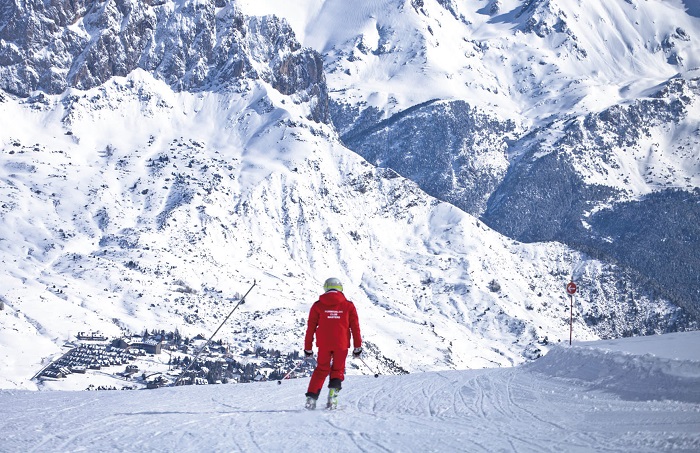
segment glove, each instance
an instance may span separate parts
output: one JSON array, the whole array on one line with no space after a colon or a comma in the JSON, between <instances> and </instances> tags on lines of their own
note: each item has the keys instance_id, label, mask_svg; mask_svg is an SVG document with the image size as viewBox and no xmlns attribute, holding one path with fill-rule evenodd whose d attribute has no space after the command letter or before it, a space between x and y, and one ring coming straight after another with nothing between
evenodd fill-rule
<instances>
[{"instance_id":1,"label":"glove","mask_svg":"<svg viewBox=\"0 0 700 453\"><path fill-rule=\"evenodd\" d=\"M313 350L304 350L305 357L307 357L308 358L313 356Z\"/></svg>"},{"instance_id":2,"label":"glove","mask_svg":"<svg viewBox=\"0 0 700 453\"><path fill-rule=\"evenodd\" d=\"M356 347L358 348L354 348L352 353L353 357L353 358L357 358L361 356L362 352L362 347Z\"/></svg>"}]
</instances>

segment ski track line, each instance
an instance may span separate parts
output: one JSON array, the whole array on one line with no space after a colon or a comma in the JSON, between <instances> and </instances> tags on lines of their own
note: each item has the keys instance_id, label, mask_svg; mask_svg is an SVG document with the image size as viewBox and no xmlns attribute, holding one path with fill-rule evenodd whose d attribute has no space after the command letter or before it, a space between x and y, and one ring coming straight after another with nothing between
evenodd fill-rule
<instances>
[{"instance_id":1,"label":"ski track line","mask_svg":"<svg viewBox=\"0 0 700 453\"><path fill-rule=\"evenodd\" d=\"M460 385L459 381L452 381L453 386L452 395L453 411L456 416L466 416L474 413L471 408L474 403L467 403L466 396L467 393L471 395L473 400L477 393L471 388L466 385Z\"/></svg>"},{"instance_id":2,"label":"ski track line","mask_svg":"<svg viewBox=\"0 0 700 453\"><path fill-rule=\"evenodd\" d=\"M369 435L365 433L360 433L359 436L369 443L373 444L374 445L380 449L386 452L390 453L394 450L392 450L381 445L377 442L371 439ZM372 451L376 451L374 450L369 450Z\"/></svg>"},{"instance_id":3,"label":"ski track line","mask_svg":"<svg viewBox=\"0 0 700 453\"><path fill-rule=\"evenodd\" d=\"M355 407L359 412L366 413L376 414L378 409L378 401L384 394L383 389L379 388L370 394L369 392L366 393L358 399L357 399L355 403ZM366 406L369 406L369 410L366 410L364 402L365 400L369 400L369 402Z\"/></svg>"},{"instance_id":4,"label":"ski track line","mask_svg":"<svg viewBox=\"0 0 700 453\"><path fill-rule=\"evenodd\" d=\"M511 369L507 374L506 378L504 382L502 391L497 392L498 403L502 410L502 413L512 420L513 419L519 424L523 426L532 426L538 435L532 439L514 435L512 432L521 432L519 431L510 429L506 424L504 432L510 432L510 438L519 442L526 447L531 447L530 451L536 452L541 451L558 451L561 447L551 443L550 438L560 438L556 435L542 435L542 433L547 431L546 426L553 426L550 422L542 420L541 418L535 417L536 421L545 426L541 426L532 423L532 413L524 410L518 405L514 401L512 389L512 382L515 376L515 372ZM573 445L577 447L591 447L588 445ZM558 427L559 430L564 430L564 427ZM518 451L514 445L514 451Z\"/></svg>"},{"instance_id":5,"label":"ski track line","mask_svg":"<svg viewBox=\"0 0 700 453\"><path fill-rule=\"evenodd\" d=\"M548 425L562 432L568 432L569 429L561 425L543 418L516 402L513 393L513 382L517 376L514 370L509 373L506 383L507 396L509 405L524 413L530 417L533 418L544 425ZM525 389L523 385L520 388L521 392ZM526 389L531 392L531 389Z\"/></svg>"},{"instance_id":6,"label":"ski track line","mask_svg":"<svg viewBox=\"0 0 700 453\"><path fill-rule=\"evenodd\" d=\"M588 432L580 432L562 424L551 421L541 416L517 402L513 390L513 386L517 385L521 394L528 393L535 400L534 395L543 393L527 385L519 384L514 384L515 379L524 374L519 370L513 369L507 381L509 399L513 406L523 413L537 421L543 425L542 429L549 427L552 436L556 436L568 444L583 449L593 449L600 452L607 451L615 452L620 451L619 448L610 447L610 439L603 436L596 436ZM529 382L526 378L525 382Z\"/></svg>"},{"instance_id":7,"label":"ski track line","mask_svg":"<svg viewBox=\"0 0 700 453\"><path fill-rule=\"evenodd\" d=\"M446 381L446 382L442 389L445 395L446 402L443 406L442 414L436 413L437 416L443 417L449 414L451 407L452 415L457 416L463 413L457 406L457 401L462 398L457 394L460 393L459 382L440 373L437 374Z\"/></svg>"},{"instance_id":8,"label":"ski track line","mask_svg":"<svg viewBox=\"0 0 700 453\"><path fill-rule=\"evenodd\" d=\"M475 410L475 414L480 418L485 419L486 417L484 405L484 397L485 397L483 389L479 384L476 377L470 381L472 383L477 395L474 404Z\"/></svg>"},{"instance_id":9,"label":"ski track line","mask_svg":"<svg viewBox=\"0 0 700 453\"><path fill-rule=\"evenodd\" d=\"M492 409L491 413L499 414L507 419L509 419L512 414L507 413L503 407L501 394L494 389L492 379L487 375L481 375L477 380L477 385L480 385L484 391L485 398L485 402L488 403L489 408ZM491 414L487 414L485 406L483 414L487 418L492 418Z\"/></svg>"},{"instance_id":10,"label":"ski track line","mask_svg":"<svg viewBox=\"0 0 700 453\"><path fill-rule=\"evenodd\" d=\"M238 451L241 452L245 451L244 447L238 439L234 432L231 436L231 442L235 447L234 451Z\"/></svg>"},{"instance_id":11,"label":"ski track line","mask_svg":"<svg viewBox=\"0 0 700 453\"><path fill-rule=\"evenodd\" d=\"M478 412L476 408L479 402L479 398L480 394L476 389L465 384L460 387L455 391L459 398L464 411L464 415L478 415ZM471 397L468 400L468 395Z\"/></svg>"},{"instance_id":12,"label":"ski track line","mask_svg":"<svg viewBox=\"0 0 700 453\"><path fill-rule=\"evenodd\" d=\"M251 414L258 413L262 414L287 413L304 413L309 411L303 408L297 409L289 408L291 409L245 409L241 407L218 401L212 398L212 402L218 405L232 409L231 411L227 412L218 412L221 414L228 414L232 415L239 414Z\"/></svg>"},{"instance_id":13,"label":"ski track line","mask_svg":"<svg viewBox=\"0 0 700 453\"><path fill-rule=\"evenodd\" d=\"M564 435L563 439L570 439L571 435L569 430L561 425L549 421L544 419L533 412L516 403L513 392L513 382L516 377L516 371L512 370L508 372L507 378L505 381L505 401L508 408L508 412L514 416L517 420L526 424L528 423L527 418L533 419L543 426L537 426L537 432L540 433L550 431L550 437L560 438ZM570 445L583 448L590 447L590 443L575 443L570 440L566 442ZM521 392L527 391L532 392L530 388L520 387ZM526 415L523 418L522 414ZM551 427L547 430L546 427ZM516 412L520 413L518 416Z\"/></svg>"},{"instance_id":14,"label":"ski track line","mask_svg":"<svg viewBox=\"0 0 700 453\"><path fill-rule=\"evenodd\" d=\"M70 451L69 446L76 440L85 437L86 434L102 434L105 429L113 425L118 424L122 421L118 416L109 416L105 418L98 418L87 424L81 424L78 428L71 430L65 430L59 435L50 434L44 437L42 441L37 445L27 450L29 452L64 451ZM53 441L59 441L60 445L53 445Z\"/></svg>"},{"instance_id":15,"label":"ski track line","mask_svg":"<svg viewBox=\"0 0 700 453\"><path fill-rule=\"evenodd\" d=\"M456 410L454 390L453 389L456 382L450 378L438 372L438 376L442 378L445 382L441 383L436 382L432 384L434 390L429 398L430 415L437 417L444 417L449 414L449 408L452 408L453 416L460 413Z\"/></svg>"},{"instance_id":16,"label":"ski track line","mask_svg":"<svg viewBox=\"0 0 700 453\"><path fill-rule=\"evenodd\" d=\"M542 424L541 431L548 427L551 435L565 440L570 445L584 449L594 447L595 451L615 451L608 447L598 439L587 433L576 432L572 434L572 430L564 425L548 420L535 413L535 412L516 402L513 389L515 379L521 375L520 371L513 369L510 374L506 382L508 399L511 406L524 414ZM532 395L535 391L530 387L525 386L521 384L517 384L521 394L527 392Z\"/></svg>"},{"instance_id":17,"label":"ski track line","mask_svg":"<svg viewBox=\"0 0 700 453\"><path fill-rule=\"evenodd\" d=\"M458 404L454 402L455 398L453 387L460 382L441 376L447 380L444 384L432 384L422 381L394 389L392 395L405 396L398 399L394 396L388 395L384 389L378 389L370 394L366 392L355 401L354 406L359 412L376 417L380 420L384 420L381 415L386 412L386 408L380 403L385 399L390 399L393 403L389 409L392 417L396 417L409 426L415 426L418 431L435 433L444 430L448 432L444 439L453 439L449 434L450 430L464 432L469 431L462 428L465 424L469 425L469 420L457 414L452 417L445 415L445 409L455 408ZM466 438L458 445L453 442L440 442L433 444L433 448L456 450L464 450L464 442L474 446L467 451L479 451L488 452L493 450L470 438ZM397 412L391 408L404 407L405 411ZM446 405L441 395L452 399ZM420 401L417 395L423 395L424 401ZM418 448L415 444L406 448ZM468 403L462 402L463 407Z\"/></svg>"},{"instance_id":18,"label":"ski track line","mask_svg":"<svg viewBox=\"0 0 700 453\"><path fill-rule=\"evenodd\" d=\"M545 438L528 439L514 434L518 431L513 429L513 424L532 426L531 420L527 420L512 410L511 399L508 394L508 382L495 382L489 373L476 377L473 381L477 391L475 404L478 408L477 416L483 420L481 429L491 433L495 438L502 438L508 442L513 452L527 451L531 452L556 451L561 450ZM539 431L536 425L533 430Z\"/></svg>"},{"instance_id":19,"label":"ski track line","mask_svg":"<svg viewBox=\"0 0 700 453\"><path fill-rule=\"evenodd\" d=\"M352 442L360 451L365 452L372 452L377 450L373 448L366 449L358 442L357 437L357 433L349 429L343 427L329 419L326 420L326 424L336 431L343 432L345 436L349 438ZM380 444L376 441L371 439L369 435L360 433L359 437L364 440L372 446L380 449L386 452L391 452L392 450L387 448Z\"/></svg>"},{"instance_id":20,"label":"ski track line","mask_svg":"<svg viewBox=\"0 0 700 453\"><path fill-rule=\"evenodd\" d=\"M266 450L262 447L256 439L253 433L255 432L255 428L253 425L253 419L248 419L246 423L245 436L250 442L252 446L262 453L265 453ZM241 450L244 451L246 450Z\"/></svg>"},{"instance_id":21,"label":"ski track line","mask_svg":"<svg viewBox=\"0 0 700 453\"><path fill-rule=\"evenodd\" d=\"M434 391L433 393L429 393L430 387L428 386L422 386L421 392L423 396L425 401L424 405L425 409L425 411L428 415L433 416L434 414L432 405L433 403L433 399Z\"/></svg>"},{"instance_id":22,"label":"ski track line","mask_svg":"<svg viewBox=\"0 0 700 453\"><path fill-rule=\"evenodd\" d=\"M539 449L548 449L552 451L558 450L558 443L552 443L549 439L553 438L568 446L585 450L593 449L595 451L620 451L609 446L609 439L600 439L588 433L582 433L561 424L550 421L523 406L516 401L514 386L518 388L520 394L534 395L538 391L530 386L515 383L520 374L519 370L511 370L505 381L505 391L506 399L504 403L515 420L524 424L531 424L533 419L538 423L535 427L537 433L549 433L546 437L538 436Z\"/></svg>"},{"instance_id":23,"label":"ski track line","mask_svg":"<svg viewBox=\"0 0 700 453\"><path fill-rule=\"evenodd\" d=\"M254 411L221 412L220 411L204 412L170 411L154 411L123 413L113 415L105 419L99 419L90 423L82 425L77 429L63 433L59 435L46 436L40 444L26 451L36 452L53 451L71 451L77 449L72 447L89 448L94 445L96 440L107 435L113 430L109 427L117 425L124 426L124 416L134 416L138 418L142 416L157 415L163 416L172 415L206 415L210 414L212 416L199 418L179 424L177 430L159 431L152 436L157 436L161 434L174 434L191 435L190 431L181 431L180 428L193 425L201 425L208 426L212 421L226 417L233 417L240 414L251 413L264 414L282 412L297 412L291 411L258 410ZM240 447L239 451L249 451L253 448L261 452L266 451L255 438L252 429L245 429L246 438L242 440L236 435L232 435L232 442ZM162 418L155 420L138 421L139 426L156 425L162 422ZM76 441L86 439L87 443L83 442L75 445ZM251 428L253 420L249 420L246 425ZM147 442L140 439L139 443ZM56 444L57 439L61 444Z\"/></svg>"},{"instance_id":24,"label":"ski track line","mask_svg":"<svg viewBox=\"0 0 700 453\"><path fill-rule=\"evenodd\" d=\"M441 417L436 417L428 421L421 419L416 416L408 414L403 415L398 415L395 417L403 422L401 423L418 426L425 429L430 432L434 433L445 426L445 421L450 421L454 426L456 421L458 426L461 421L465 424L469 424L469 421L462 418L448 419ZM447 444L443 443L436 443L432 446L439 447L444 447L437 450L438 451L449 448L451 450L460 450L472 452L474 450L464 447L464 445L455 445ZM485 452L492 452L494 447L487 447L472 439L465 440L473 444ZM433 420L438 421L438 428L433 421ZM449 439L449 435L444 437Z\"/></svg>"},{"instance_id":25,"label":"ski track line","mask_svg":"<svg viewBox=\"0 0 700 453\"><path fill-rule=\"evenodd\" d=\"M63 408L56 411L55 413L58 414L65 412L70 412L79 409L83 408L83 407L92 405L101 400L98 398L94 398L90 400L83 402L83 403L68 407Z\"/></svg>"}]
</instances>

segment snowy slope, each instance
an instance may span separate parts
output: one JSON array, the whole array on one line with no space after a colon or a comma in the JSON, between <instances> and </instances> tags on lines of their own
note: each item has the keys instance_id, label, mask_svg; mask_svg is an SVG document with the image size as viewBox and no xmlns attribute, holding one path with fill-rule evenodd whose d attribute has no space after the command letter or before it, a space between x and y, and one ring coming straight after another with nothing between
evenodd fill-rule
<instances>
[{"instance_id":1,"label":"snowy slope","mask_svg":"<svg viewBox=\"0 0 700 453\"><path fill-rule=\"evenodd\" d=\"M489 275L468 276L470 259L472 247L480 249L505 240L492 233L445 256L434 256L452 236L459 244L479 230L474 220L443 204L423 212L432 202L405 182L378 178L373 170L354 157L348 162L329 146L307 138L269 147L285 134L309 136L309 131L292 128L255 114L258 98L229 99L216 96L177 96L155 83L147 113L138 124L129 119L143 115L140 101L123 92L123 82L115 82L112 89L96 90L87 112L78 100L67 114L71 116L70 136L52 117L65 115L60 103L44 112L30 112L15 104L5 104L5 122L21 117L17 128L5 129L3 161L5 239L2 244L7 276L5 287L6 309L2 314L7 363L13 364L17 355L35 364L86 325L114 336L122 329L162 328L191 330L191 334L211 332L227 306L211 307L244 290L247 281L257 278L261 283L249 313L236 321L241 325L259 324L257 335L247 335L240 341L273 344L286 350L297 350L307 309L326 275L343 275L349 296L356 299L366 320L367 341L380 334L395 339L399 332L437 338L431 327L421 326L436 315L444 330L443 314L429 312L433 302L419 280L433 278L451 286L477 277L484 287L473 303L480 305ZM230 114L241 127L215 132L210 118ZM395 310L411 322L390 331L379 320ZM444 276L433 274L434 263L452 260L465 263ZM399 192L404 201L374 199L372 186L387 186L386 193ZM105 107L94 113L95 97L101 98ZM387 299L396 284L405 291ZM319 190L328 193L324 200L316 200ZM39 124L44 125L45 135L35 134ZM108 108L113 99L119 101L119 109ZM261 319L253 313L278 313ZM178 112L173 105L189 104ZM357 211L358 204L371 209ZM421 349L425 341L410 347ZM25 368L22 375L34 375ZM427 312L416 319L416 312Z\"/></svg>"},{"instance_id":2,"label":"snowy slope","mask_svg":"<svg viewBox=\"0 0 700 453\"><path fill-rule=\"evenodd\" d=\"M588 287L576 304L576 337L583 340L616 335L616 331L586 326L580 312L602 312L614 325L643 332L664 331L664 318L672 321L676 308L642 298L633 302L637 315L630 319L626 306L615 302L618 281L613 268L556 244L520 244L501 236L455 207L436 201L393 172L375 169L337 143L327 126L298 126L293 120L307 113L262 83L248 94L178 93L141 71L88 91L45 97L43 109L29 108L12 98L3 103L2 122L16 126L1 130L2 228L5 234L0 251L6 273L3 292L7 307L1 313L2 387L36 388L29 379L81 331L98 330L110 336L153 329L207 335L215 330L234 302L255 279L260 283L248 302L217 337L242 348L260 346L289 352L300 350L306 315L325 278L335 274L343 279L348 297L357 304L372 364L409 371L513 365L532 357L549 342L568 340L568 302L562 288L572 275Z\"/></svg>"},{"instance_id":3,"label":"snowy slope","mask_svg":"<svg viewBox=\"0 0 700 453\"><path fill-rule=\"evenodd\" d=\"M169 388L147 391L50 392L0 391L0 405L9 408L0 420L0 448L6 452L51 451L81 451L112 452L138 449L142 451L339 451L475 451L559 452L563 451L658 452L665 451L688 452L700 450L700 359L697 346L700 336L696 332L611 342L577 343L573 348L559 347L532 364L506 369L430 372L399 376L350 376L345 380L338 411L307 411L302 408L307 379L237 385Z\"/></svg>"},{"instance_id":4,"label":"snowy slope","mask_svg":"<svg viewBox=\"0 0 700 453\"><path fill-rule=\"evenodd\" d=\"M529 141L537 141L540 154L562 151L568 153L582 184L607 186L621 192L621 197L639 197L654 191L675 188L690 190L700 185L697 150L697 132L700 121L696 81L700 74L700 23L693 2L665 1L584 2L568 0L454 2L450 1L365 1L349 3L338 0L305 0L290 9L273 0L241 0L242 11L255 15L275 14L288 20L300 41L324 55L330 96L339 104L363 110L375 108L386 118L431 100L463 100L479 112L518 125L507 134L509 160L516 161L529 146ZM487 157L500 181L505 170L499 152ZM656 111L655 102L680 103L680 107L666 113ZM415 150L404 141L394 154L421 153L419 141ZM466 150L458 142L449 152L456 155ZM675 88L674 79L688 80L688 87ZM596 128L596 123L610 118L611 126ZM454 203L448 193L430 193ZM410 128L396 130L395 136L405 135ZM618 117L629 109L630 121ZM364 155L369 153L357 145L353 149ZM430 128L429 121L412 126ZM643 129L643 133L635 131L635 120ZM465 152L479 152L473 144ZM417 181L414 174L400 173ZM433 121L445 121L437 114Z\"/></svg>"}]
</instances>

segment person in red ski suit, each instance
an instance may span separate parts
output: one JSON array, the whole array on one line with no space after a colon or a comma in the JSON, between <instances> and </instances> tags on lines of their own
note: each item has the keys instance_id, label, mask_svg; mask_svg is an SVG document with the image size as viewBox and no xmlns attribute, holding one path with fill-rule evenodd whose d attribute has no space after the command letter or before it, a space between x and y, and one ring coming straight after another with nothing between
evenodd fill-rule
<instances>
[{"instance_id":1,"label":"person in red ski suit","mask_svg":"<svg viewBox=\"0 0 700 453\"><path fill-rule=\"evenodd\" d=\"M317 365L311 377L306 396L314 399L318 398L326 378L330 375L328 387L337 391L341 390L341 384L344 379L345 365L352 338L352 343L354 347L353 356L358 358L362 352L362 343L358 316L354 304L346 298L342 291L342 284L337 278L329 278L324 285L325 291L313 305L310 310L304 344L304 351L307 358L313 355L312 347L314 336L316 337L316 344L318 348Z\"/></svg>"}]
</instances>

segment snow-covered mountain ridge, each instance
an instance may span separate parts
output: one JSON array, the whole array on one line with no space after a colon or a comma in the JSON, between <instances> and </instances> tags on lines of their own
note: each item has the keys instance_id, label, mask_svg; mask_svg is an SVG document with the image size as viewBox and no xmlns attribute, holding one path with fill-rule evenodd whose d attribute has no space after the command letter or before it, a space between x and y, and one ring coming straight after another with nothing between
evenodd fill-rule
<instances>
[{"instance_id":1,"label":"snow-covered mountain ridge","mask_svg":"<svg viewBox=\"0 0 700 453\"><path fill-rule=\"evenodd\" d=\"M2 3L3 16L0 25L0 87L10 93L25 97L38 90L50 94L60 94L68 88L87 89L101 85L116 76L125 76L139 68L150 72L176 90L245 89L246 79L262 79L285 95L294 94L313 104L312 114L315 121L328 121L326 92L322 64L318 54L309 49L302 49L287 23L274 17L243 17L232 1L163 1L149 2L131 1L77 2L59 1L48 4L40 1L20 3L7 0Z\"/></svg>"},{"instance_id":2,"label":"snow-covered mountain ridge","mask_svg":"<svg viewBox=\"0 0 700 453\"><path fill-rule=\"evenodd\" d=\"M590 254L618 262L649 282L645 285L697 314L700 301L698 289L700 233L697 229L700 128L698 81L700 74L700 13L695 1L645 1L589 2L558 0L363 2L361 7L334 0L309 0L293 11L283 10L275 1L241 1L244 13L275 14L286 16L302 43L324 53L333 119L346 145L374 164L389 167L417 182L424 190L475 215L500 232L521 241L559 241ZM601 223L625 225L614 235ZM635 231L650 218L649 232ZM658 219L657 212L672 213Z\"/></svg>"},{"instance_id":3,"label":"snow-covered mountain ridge","mask_svg":"<svg viewBox=\"0 0 700 453\"><path fill-rule=\"evenodd\" d=\"M116 336L124 329L178 329L189 336L213 331L254 278L260 285L221 336L240 348L258 345L289 351L299 349L306 314L326 276L340 276L360 312L371 365L386 369L414 371L511 365L537 356L548 342L568 341L568 303L562 287L573 275L583 288L576 300L575 337L589 339L697 328L692 311L678 307L633 267L595 259L555 242L522 244L498 233L473 216L486 211L488 223L496 225L492 196L504 201L518 192L499 193L524 161L559 157L541 145L537 154L522 144L543 143L549 121L563 130L578 123L574 114L562 120L553 112L557 70L540 58L520 59L540 80L517 95L501 86L494 62L517 46L500 34L517 18L464 11L449 3L364 2L350 11L343 2L307 2L277 11L289 22L252 9L277 6L267 2L111 2L2 3L0 78L4 91L1 101L2 261L6 269L0 355L3 359L2 386L35 388L28 379L76 333L89 327ZM679 90L670 90L689 113L678 129L691 148L696 109L692 81L681 78ZM382 167L401 149L415 174ZM451 46L473 46L467 63L449 58ZM475 35L479 44L449 40L454 27ZM353 58L341 44L355 41L359 24L365 27ZM555 2L527 2L522 13L550 9ZM577 191L589 189L573 169L568 180ZM559 96L562 104L588 112L574 96ZM685 50L686 40L674 47L686 63L694 60ZM542 38L516 26L513 32L535 42ZM601 114L593 129L608 132L605 114ZM536 181L554 187L560 173ZM516 2L509 2L489 10L514 11ZM378 158L365 156L363 146L375 146ZM693 186L692 168L674 161L672 168L685 168ZM631 85L629 92L648 87L649 80ZM583 196L581 212L595 212ZM692 30L693 18L683 18L684 30ZM520 210L516 220L534 222ZM486 43L491 33L503 44ZM448 73L437 63L460 69Z\"/></svg>"}]
</instances>

